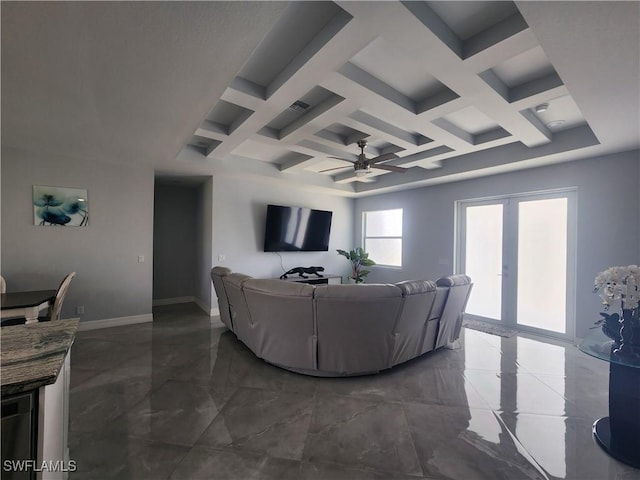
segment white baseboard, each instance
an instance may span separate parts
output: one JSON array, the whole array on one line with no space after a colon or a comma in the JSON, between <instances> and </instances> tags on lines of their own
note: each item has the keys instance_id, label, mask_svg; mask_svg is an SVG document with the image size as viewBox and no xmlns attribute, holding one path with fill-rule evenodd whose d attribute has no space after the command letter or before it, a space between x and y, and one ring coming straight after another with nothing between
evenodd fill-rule
<instances>
[{"instance_id":1,"label":"white baseboard","mask_svg":"<svg viewBox=\"0 0 640 480\"><path fill-rule=\"evenodd\" d=\"M160 306L196 302L197 304L195 297L191 296L186 296L184 297L180 297L161 299L154 299L152 302L152 306Z\"/></svg>"},{"instance_id":2,"label":"white baseboard","mask_svg":"<svg viewBox=\"0 0 640 480\"><path fill-rule=\"evenodd\" d=\"M219 309L216 307L210 306L200 299L196 297L193 301L197 306L211 317L211 316L215 316L219 315Z\"/></svg>"},{"instance_id":3,"label":"white baseboard","mask_svg":"<svg viewBox=\"0 0 640 480\"><path fill-rule=\"evenodd\" d=\"M153 321L153 316L150 312L149 314L136 315L132 316L112 318L84 322L80 322L78 328L79 331L83 331L129 325L151 322Z\"/></svg>"}]
</instances>

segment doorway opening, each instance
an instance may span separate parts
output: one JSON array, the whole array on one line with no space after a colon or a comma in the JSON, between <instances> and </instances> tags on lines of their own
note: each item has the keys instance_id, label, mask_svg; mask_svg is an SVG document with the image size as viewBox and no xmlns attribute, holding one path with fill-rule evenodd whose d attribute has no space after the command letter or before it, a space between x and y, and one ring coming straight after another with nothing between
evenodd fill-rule
<instances>
[{"instance_id":1,"label":"doorway opening","mask_svg":"<svg viewBox=\"0 0 640 480\"><path fill-rule=\"evenodd\" d=\"M209 273L211 266L211 231L212 227L211 208L212 203L211 186L211 177L192 177L156 176L154 192L153 275L153 305L158 306L193 302L209 314L211 310L211 284Z\"/></svg>"}]
</instances>

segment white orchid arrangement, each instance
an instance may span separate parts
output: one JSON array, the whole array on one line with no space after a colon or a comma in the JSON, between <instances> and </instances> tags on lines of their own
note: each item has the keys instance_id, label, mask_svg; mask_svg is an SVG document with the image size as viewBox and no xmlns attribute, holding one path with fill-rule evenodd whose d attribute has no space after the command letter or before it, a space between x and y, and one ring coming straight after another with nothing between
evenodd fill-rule
<instances>
[{"instance_id":1,"label":"white orchid arrangement","mask_svg":"<svg viewBox=\"0 0 640 480\"><path fill-rule=\"evenodd\" d=\"M594 292L600 291L600 296L606 311L614 301L620 300L623 309L633 309L638 308L640 301L640 267L636 265L630 265L628 266L614 266L600 273L595 277L594 286Z\"/></svg>"}]
</instances>

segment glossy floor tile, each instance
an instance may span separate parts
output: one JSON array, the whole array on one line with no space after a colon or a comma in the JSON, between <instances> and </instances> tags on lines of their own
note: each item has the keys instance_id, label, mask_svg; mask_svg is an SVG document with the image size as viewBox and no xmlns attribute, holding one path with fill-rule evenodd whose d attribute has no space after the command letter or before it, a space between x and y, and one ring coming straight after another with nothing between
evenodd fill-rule
<instances>
[{"instance_id":1,"label":"glossy floor tile","mask_svg":"<svg viewBox=\"0 0 640 480\"><path fill-rule=\"evenodd\" d=\"M393 473L399 473L418 476L423 475L411 437L403 406L400 402L387 402L380 400L369 400L333 395L317 395L315 406L303 454L304 460L332 462Z\"/></svg>"},{"instance_id":2,"label":"glossy floor tile","mask_svg":"<svg viewBox=\"0 0 640 480\"><path fill-rule=\"evenodd\" d=\"M311 479L315 480L406 479L505 479L640 480L640 471L619 463L601 450L590 437L593 420L608 413L608 363L586 356L573 345L520 336L505 338L465 329L457 347L436 351L377 375L348 378L312 378L283 370L260 361L219 322L203 314L195 305L185 304L155 308L153 323L79 332L71 353L70 456L79 466L71 479Z\"/></svg>"}]
</instances>

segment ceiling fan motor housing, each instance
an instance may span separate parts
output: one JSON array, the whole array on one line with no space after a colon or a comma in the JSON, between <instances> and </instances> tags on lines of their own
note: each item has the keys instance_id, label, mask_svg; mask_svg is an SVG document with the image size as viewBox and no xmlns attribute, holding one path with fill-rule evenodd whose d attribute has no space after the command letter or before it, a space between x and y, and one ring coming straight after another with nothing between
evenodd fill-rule
<instances>
[{"instance_id":1,"label":"ceiling fan motor housing","mask_svg":"<svg viewBox=\"0 0 640 480\"><path fill-rule=\"evenodd\" d=\"M365 160L367 159L361 159L354 163L354 171L358 174L363 174L370 173L371 171L371 165Z\"/></svg>"}]
</instances>

